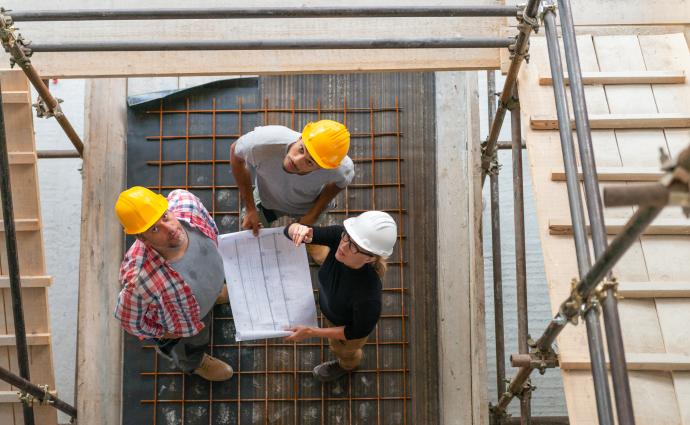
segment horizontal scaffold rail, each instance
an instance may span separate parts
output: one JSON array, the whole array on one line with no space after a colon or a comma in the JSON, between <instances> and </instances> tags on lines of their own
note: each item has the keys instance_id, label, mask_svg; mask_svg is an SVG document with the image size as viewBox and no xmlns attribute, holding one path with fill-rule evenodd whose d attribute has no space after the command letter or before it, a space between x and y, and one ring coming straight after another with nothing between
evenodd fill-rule
<instances>
[{"instance_id":1,"label":"horizontal scaffold rail","mask_svg":"<svg viewBox=\"0 0 690 425\"><path fill-rule=\"evenodd\" d=\"M515 42L514 38L502 37L458 37L439 39L428 38L418 39L372 39L350 40L317 39L291 40L217 40L195 41L136 41L102 42L46 43L32 43L29 48L34 52L140 51L175 51L198 50L291 50L314 49L412 49L435 48L507 48Z\"/></svg>"},{"instance_id":2,"label":"horizontal scaffold rail","mask_svg":"<svg viewBox=\"0 0 690 425\"><path fill-rule=\"evenodd\" d=\"M360 8L350 7L325 7L303 8L288 7L268 8L231 8L163 9L81 10L56 10L22 11L11 12L14 21L81 21L104 20L153 20L176 19L235 19L258 18L348 18L415 17L486 17L515 16L520 9L519 5L507 6L468 5L449 7L364 7Z\"/></svg>"}]
</instances>

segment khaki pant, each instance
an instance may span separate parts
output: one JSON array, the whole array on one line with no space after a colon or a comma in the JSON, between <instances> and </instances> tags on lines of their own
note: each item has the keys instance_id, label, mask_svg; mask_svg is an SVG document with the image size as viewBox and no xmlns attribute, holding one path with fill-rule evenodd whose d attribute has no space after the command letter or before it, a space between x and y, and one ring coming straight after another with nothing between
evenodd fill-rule
<instances>
[{"instance_id":1,"label":"khaki pant","mask_svg":"<svg viewBox=\"0 0 690 425\"><path fill-rule=\"evenodd\" d=\"M363 357L363 353L362 349L369 337L364 337L359 339L347 340L342 340L329 338L329 347L331 351L336 357L341 367L346 370L353 370L359 366ZM326 327L333 327L336 326L326 319L323 320Z\"/></svg>"}]
</instances>

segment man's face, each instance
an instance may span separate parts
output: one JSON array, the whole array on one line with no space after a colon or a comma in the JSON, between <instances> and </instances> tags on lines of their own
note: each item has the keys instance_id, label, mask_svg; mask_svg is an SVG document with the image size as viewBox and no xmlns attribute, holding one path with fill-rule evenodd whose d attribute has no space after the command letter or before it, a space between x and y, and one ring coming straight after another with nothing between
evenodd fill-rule
<instances>
[{"instance_id":1,"label":"man's face","mask_svg":"<svg viewBox=\"0 0 690 425\"><path fill-rule=\"evenodd\" d=\"M153 248L159 251L165 251L174 250L183 246L187 238L186 232L177 218L167 210L160 219L144 232L139 235L141 239L148 243Z\"/></svg>"},{"instance_id":2,"label":"man's face","mask_svg":"<svg viewBox=\"0 0 690 425\"><path fill-rule=\"evenodd\" d=\"M320 168L318 164L312 159L301 138L289 147L283 162L283 167L286 172L293 174L307 174Z\"/></svg>"}]
</instances>

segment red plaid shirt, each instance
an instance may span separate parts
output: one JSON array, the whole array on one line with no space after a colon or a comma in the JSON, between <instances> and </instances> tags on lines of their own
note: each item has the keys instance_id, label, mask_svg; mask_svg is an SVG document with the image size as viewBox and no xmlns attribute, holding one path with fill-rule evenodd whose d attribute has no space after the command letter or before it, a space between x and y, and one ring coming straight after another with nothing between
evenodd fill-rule
<instances>
[{"instance_id":1,"label":"red plaid shirt","mask_svg":"<svg viewBox=\"0 0 690 425\"><path fill-rule=\"evenodd\" d=\"M127 252L121 265L119 279L122 286L118 299L115 316L127 332L142 339L149 338L160 338L167 332L180 337L193 336L202 330L204 326L200 317L200 308L188 285L160 254L137 239ZM218 229L213 219L197 197L186 190L175 190L168 195L169 211L179 220L183 220L217 243Z\"/></svg>"}]
</instances>

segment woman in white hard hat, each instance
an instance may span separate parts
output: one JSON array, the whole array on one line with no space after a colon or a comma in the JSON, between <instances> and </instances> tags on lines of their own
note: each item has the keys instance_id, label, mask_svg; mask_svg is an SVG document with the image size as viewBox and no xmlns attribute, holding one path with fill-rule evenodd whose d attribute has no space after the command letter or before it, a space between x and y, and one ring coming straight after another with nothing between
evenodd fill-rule
<instances>
[{"instance_id":1,"label":"woman in white hard hat","mask_svg":"<svg viewBox=\"0 0 690 425\"><path fill-rule=\"evenodd\" d=\"M386 270L386 260L391 254L397 238L397 225L389 214L379 211L368 211L356 217L346 219L343 226L312 227L294 223L286 227L284 234L298 246L302 243L324 245L331 248L318 273L319 287L319 304L329 327L317 328L299 326L289 329L293 334L286 340L299 341L311 337L328 338L330 349L338 359L317 365L313 371L315 377L323 382L333 381L353 370L360 364L362 357L362 348L378 321L381 311L382 284L381 280Z\"/></svg>"}]
</instances>

